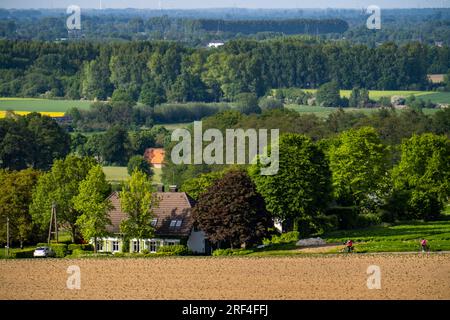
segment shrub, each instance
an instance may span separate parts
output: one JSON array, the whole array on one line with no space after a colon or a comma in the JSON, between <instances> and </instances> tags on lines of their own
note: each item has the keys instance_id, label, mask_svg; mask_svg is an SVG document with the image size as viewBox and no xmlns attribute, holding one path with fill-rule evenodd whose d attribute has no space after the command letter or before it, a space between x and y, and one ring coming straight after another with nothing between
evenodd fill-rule
<instances>
[{"instance_id":1,"label":"shrub","mask_svg":"<svg viewBox=\"0 0 450 320\"><path fill-rule=\"evenodd\" d=\"M56 255L56 257L61 258L65 257L68 252L68 248L67 244L57 243L52 243L49 245L46 243L38 243L37 246L39 247L43 247L48 246L52 248Z\"/></svg>"},{"instance_id":2,"label":"shrub","mask_svg":"<svg viewBox=\"0 0 450 320\"><path fill-rule=\"evenodd\" d=\"M261 113L261 109L258 105L258 101L257 96L253 93L243 92L245 93L241 93L236 96L237 109L242 113L247 115L253 113Z\"/></svg>"},{"instance_id":3,"label":"shrub","mask_svg":"<svg viewBox=\"0 0 450 320\"><path fill-rule=\"evenodd\" d=\"M357 217L357 227L359 228L363 228L375 225L377 225L381 224L382 221L380 215L373 213L369 213L365 214L359 214Z\"/></svg>"},{"instance_id":4,"label":"shrub","mask_svg":"<svg viewBox=\"0 0 450 320\"><path fill-rule=\"evenodd\" d=\"M158 248L158 252L156 253L163 255L187 255L189 252L186 246L184 245L174 245L170 246L162 246Z\"/></svg>"},{"instance_id":5,"label":"shrub","mask_svg":"<svg viewBox=\"0 0 450 320\"><path fill-rule=\"evenodd\" d=\"M269 110L278 109L282 109L284 105L283 106L283 102L279 100L274 98L267 97L265 98L261 98L259 102L259 105L262 111Z\"/></svg>"},{"instance_id":6,"label":"shrub","mask_svg":"<svg viewBox=\"0 0 450 320\"><path fill-rule=\"evenodd\" d=\"M82 245L81 249L85 251L94 251L94 246L91 244L82 244Z\"/></svg>"},{"instance_id":7,"label":"shrub","mask_svg":"<svg viewBox=\"0 0 450 320\"><path fill-rule=\"evenodd\" d=\"M338 229L339 223L339 221L337 215L324 215L322 214L315 217L314 221L315 227L316 225L317 232L321 233L331 231Z\"/></svg>"},{"instance_id":8,"label":"shrub","mask_svg":"<svg viewBox=\"0 0 450 320\"><path fill-rule=\"evenodd\" d=\"M263 240L263 244L268 245L273 244L288 243L293 242L299 240L300 234L298 231L293 231L291 232L287 232L280 235L273 235L271 239L265 239Z\"/></svg>"},{"instance_id":9,"label":"shrub","mask_svg":"<svg viewBox=\"0 0 450 320\"><path fill-rule=\"evenodd\" d=\"M148 254L150 254L150 251L148 249L144 249L144 251L143 249L141 253L145 255Z\"/></svg>"},{"instance_id":10,"label":"shrub","mask_svg":"<svg viewBox=\"0 0 450 320\"><path fill-rule=\"evenodd\" d=\"M356 207L333 207L328 210L327 215L334 215L337 217L338 221L338 228L341 229L348 229L357 228L358 226L358 211Z\"/></svg>"},{"instance_id":11,"label":"shrub","mask_svg":"<svg viewBox=\"0 0 450 320\"><path fill-rule=\"evenodd\" d=\"M82 250L82 244L69 244L68 246L68 250L69 252L73 252L75 250Z\"/></svg>"},{"instance_id":12,"label":"shrub","mask_svg":"<svg viewBox=\"0 0 450 320\"><path fill-rule=\"evenodd\" d=\"M33 258L34 249L23 249L21 250L14 251L11 253L11 257L14 258L20 259L23 258Z\"/></svg>"},{"instance_id":13,"label":"shrub","mask_svg":"<svg viewBox=\"0 0 450 320\"><path fill-rule=\"evenodd\" d=\"M74 258L79 257L86 253L85 251L84 251L80 248L76 248L71 251L72 252L70 256L72 258Z\"/></svg>"},{"instance_id":14,"label":"shrub","mask_svg":"<svg viewBox=\"0 0 450 320\"><path fill-rule=\"evenodd\" d=\"M241 255L245 255L249 254L253 252L253 250L243 249L233 249L229 248L227 249L217 249L213 251L212 255L215 256L224 256Z\"/></svg>"},{"instance_id":15,"label":"shrub","mask_svg":"<svg viewBox=\"0 0 450 320\"><path fill-rule=\"evenodd\" d=\"M116 257L124 257L127 255L125 253L121 252L117 252L113 253L113 256Z\"/></svg>"},{"instance_id":16,"label":"shrub","mask_svg":"<svg viewBox=\"0 0 450 320\"><path fill-rule=\"evenodd\" d=\"M189 122L199 120L204 117L211 116L221 111L227 110L231 108L227 104L219 103L212 104L200 103L189 103L185 104L165 104L156 106L155 109L154 118L156 122L161 123Z\"/></svg>"}]
</instances>

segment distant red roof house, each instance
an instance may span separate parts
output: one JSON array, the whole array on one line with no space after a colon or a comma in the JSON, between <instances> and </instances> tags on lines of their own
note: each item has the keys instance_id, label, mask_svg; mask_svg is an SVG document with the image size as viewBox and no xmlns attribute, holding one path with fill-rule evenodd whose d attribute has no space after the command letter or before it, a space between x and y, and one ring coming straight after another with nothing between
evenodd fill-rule
<instances>
[{"instance_id":1,"label":"distant red roof house","mask_svg":"<svg viewBox=\"0 0 450 320\"><path fill-rule=\"evenodd\" d=\"M164 162L165 150L162 148L147 148L144 154L144 158L149 162L152 167L157 168L162 168L163 162Z\"/></svg>"},{"instance_id":2,"label":"distant red roof house","mask_svg":"<svg viewBox=\"0 0 450 320\"><path fill-rule=\"evenodd\" d=\"M440 83L444 82L444 74L428 74L427 77L430 82L435 83Z\"/></svg>"}]
</instances>

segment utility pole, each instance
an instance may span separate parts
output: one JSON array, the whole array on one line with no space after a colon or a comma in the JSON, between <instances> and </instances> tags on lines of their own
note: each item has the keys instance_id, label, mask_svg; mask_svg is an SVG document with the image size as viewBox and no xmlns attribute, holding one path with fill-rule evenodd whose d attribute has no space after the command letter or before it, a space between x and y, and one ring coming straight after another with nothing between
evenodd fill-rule
<instances>
[{"instance_id":1,"label":"utility pole","mask_svg":"<svg viewBox=\"0 0 450 320\"><path fill-rule=\"evenodd\" d=\"M50 223L49 227L48 244L50 244L51 238L52 233L55 234L55 238L57 243L58 243L58 229L56 211L56 205L53 201L52 205ZM54 231L52 231L52 230L53 220L54 222Z\"/></svg>"},{"instance_id":2,"label":"utility pole","mask_svg":"<svg viewBox=\"0 0 450 320\"><path fill-rule=\"evenodd\" d=\"M6 257L9 257L9 245L10 241L9 237L10 239L9 230L9 217L7 217L7 225L6 223L7 229L7 243L5 249L6 247Z\"/></svg>"}]
</instances>

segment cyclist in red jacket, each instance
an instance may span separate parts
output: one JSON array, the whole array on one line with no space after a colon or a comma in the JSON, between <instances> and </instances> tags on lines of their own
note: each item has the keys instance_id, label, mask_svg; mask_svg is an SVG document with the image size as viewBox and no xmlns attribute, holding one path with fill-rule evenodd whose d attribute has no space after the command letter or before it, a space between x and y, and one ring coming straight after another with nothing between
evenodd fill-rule
<instances>
[{"instance_id":1,"label":"cyclist in red jacket","mask_svg":"<svg viewBox=\"0 0 450 320\"><path fill-rule=\"evenodd\" d=\"M426 253L424 252L428 251L428 247L427 240L425 239L421 239L421 243L422 253Z\"/></svg>"},{"instance_id":2,"label":"cyclist in red jacket","mask_svg":"<svg viewBox=\"0 0 450 320\"><path fill-rule=\"evenodd\" d=\"M346 250L348 253L352 252L354 248L353 247L353 242L350 238L346 243Z\"/></svg>"}]
</instances>

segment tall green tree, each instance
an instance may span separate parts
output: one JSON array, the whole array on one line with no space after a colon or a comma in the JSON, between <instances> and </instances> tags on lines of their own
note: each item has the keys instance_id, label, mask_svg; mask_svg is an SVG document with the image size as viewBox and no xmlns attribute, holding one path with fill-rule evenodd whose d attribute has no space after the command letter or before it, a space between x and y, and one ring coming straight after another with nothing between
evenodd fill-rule
<instances>
[{"instance_id":1,"label":"tall green tree","mask_svg":"<svg viewBox=\"0 0 450 320\"><path fill-rule=\"evenodd\" d=\"M181 191L185 192L194 199L197 200L201 194L205 193L215 182L223 177L226 171L215 171L208 173L200 174L198 177L190 179L184 182L181 188Z\"/></svg>"},{"instance_id":2,"label":"tall green tree","mask_svg":"<svg viewBox=\"0 0 450 320\"><path fill-rule=\"evenodd\" d=\"M296 222L303 220L312 220L327 207L331 191L331 173L328 166L328 162L322 150L307 137L303 135L295 134L284 134L280 136L279 147L279 169L277 174L273 175L260 175L261 163L253 165L250 169L251 176L256 185L258 192L264 197L267 209L271 212L272 216L283 221L288 229Z\"/></svg>"},{"instance_id":3,"label":"tall green tree","mask_svg":"<svg viewBox=\"0 0 450 320\"><path fill-rule=\"evenodd\" d=\"M136 155L132 157L131 157L128 163L128 167L127 168L129 175L133 175L131 174L136 170L143 172L150 179L153 175L153 171L150 165L147 160L146 161L142 155Z\"/></svg>"},{"instance_id":4,"label":"tall green tree","mask_svg":"<svg viewBox=\"0 0 450 320\"><path fill-rule=\"evenodd\" d=\"M25 241L32 240L33 221L28 209L32 199L32 192L37 182L40 173L32 169L28 169L20 171L10 171L0 170L0 241L6 242L6 221L9 217L10 241L19 241L21 249Z\"/></svg>"},{"instance_id":5,"label":"tall green tree","mask_svg":"<svg viewBox=\"0 0 450 320\"><path fill-rule=\"evenodd\" d=\"M64 157L70 152L70 137L68 133L56 123L56 121L47 116L43 116L37 113L31 113L23 117L0 119L0 168L6 168L14 170L20 170L28 167L32 167L36 169L48 170L55 159L59 159Z\"/></svg>"},{"instance_id":6,"label":"tall green tree","mask_svg":"<svg viewBox=\"0 0 450 320\"><path fill-rule=\"evenodd\" d=\"M103 135L103 139L101 147L101 151L103 160L104 161L111 164L126 165L129 155L129 140L128 133L126 129L120 126L113 126Z\"/></svg>"},{"instance_id":7,"label":"tall green tree","mask_svg":"<svg viewBox=\"0 0 450 320\"><path fill-rule=\"evenodd\" d=\"M332 174L334 196L340 205L354 205L361 206L370 205L371 201L380 197L380 193L383 185L386 181L388 169L388 149L382 142L376 130L370 127L365 127L358 129L350 129L340 134L335 143L331 144L328 152Z\"/></svg>"},{"instance_id":8,"label":"tall green tree","mask_svg":"<svg viewBox=\"0 0 450 320\"><path fill-rule=\"evenodd\" d=\"M113 87L109 79L111 74L109 68L109 57L106 52L102 52L98 58L89 62L85 62L82 74L82 95L90 99L94 99L105 100L112 95Z\"/></svg>"},{"instance_id":9,"label":"tall green tree","mask_svg":"<svg viewBox=\"0 0 450 320\"><path fill-rule=\"evenodd\" d=\"M316 93L316 96L317 102L320 106L327 107L336 107L340 106L340 100L341 102L340 95L339 86L337 82L330 82L324 84L320 86Z\"/></svg>"},{"instance_id":10,"label":"tall green tree","mask_svg":"<svg viewBox=\"0 0 450 320\"><path fill-rule=\"evenodd\" d=\"M246 247L257 243L268 234L268 228L273 225L270 216L265 207L264 200L261 195L257 192L254 184L246 172L241 170L231 170L200 195L197 203L193 210L193 215L195 220L198 224L199 228L205 232L208 239L213 243L218 244L222 243L231 246L231 248L241 247Z\"/></svg>"},{"instance_id":11,"label":"tall green tree","mask_svg":"<svg viewBox=\"0 0 450 320\"><path fill-rule=\"evenodd\" d=\"M86 178L79 184L79 193L73 198L74 208L82 214L77 218L76 223L80 230L82 236L86 240L94 239L94 250L97 251L97 239L108 235L107 226L112 224L108 213L112 207L112 202L106 197L109 195L111 188L105 177L104 173L101 166L97 165L91 168Z\"/></svg>"},{"instance_id":12,"label":"tall green tree","mask_svg":"<svg viewBox=\"0 0 450 320\"><path fill-rule=\"evenodd\" d=\"M79 193L79 185L87 176L89 172L97 163L93 158L81 157L70 155L63 160L56 160L50 171L40 176L36 188L33 193L32 202L30 205L30 212L34 222L38 227L38 232L45 235L48 231L52 204L56 204L57 219L61 225L69 226L73 243L79 240L79 230L76 222L81 213L74 205L74 199Z\"/></svg>"},{"instance_id":13,"label":"tall green tree","mask_svg":"<svg viewBox=\"0 0 450 320\"><path fill-rule=\"evenodd\" d=\"M125 234L127 238L133 237L138 239L151 238L154 234L154 227L150 224L154 216L153 210L158 204L158 200L153 191L152 183L143 172L136 169L126 183L123 183L122 190L119 194L122 210L127 214L127 218L121 222L120 228L121 232Z\"/></svg>"},{"instance_id":14,"label":"tall green tree","mask_svg":"<svg viewBox=\"0 0 450 320\"><path fill-rule=\"evenodd\" d=\"M404 212L400 213L400 218L416 218L433 219L438 217L450 194L450 139L444 136L440 136L430 133L426 133L421 135L414 135L409 139L403 142L401 148L401 159L399 163L393 170L392 175L394 186L394 193L403 193L408 201Z\"/></svg>"}]
</instances>

